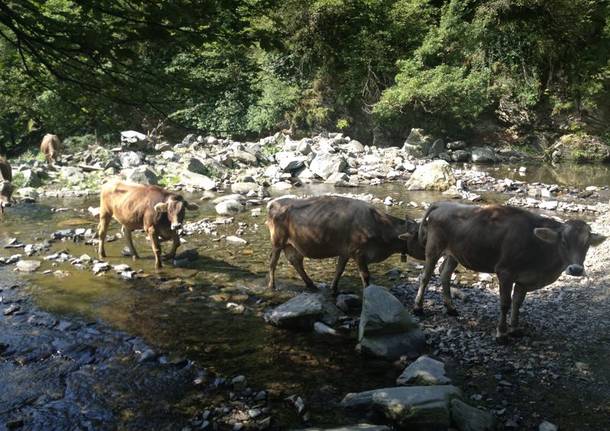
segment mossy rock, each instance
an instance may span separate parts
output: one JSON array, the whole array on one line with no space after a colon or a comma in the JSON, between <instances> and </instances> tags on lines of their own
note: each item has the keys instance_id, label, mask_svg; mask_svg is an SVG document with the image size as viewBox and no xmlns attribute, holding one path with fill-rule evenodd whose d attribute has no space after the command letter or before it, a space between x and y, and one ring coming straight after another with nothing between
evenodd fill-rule
<instances>
[{"instance_id":1,"label":"mossy rock","mask_svg":"<svg viewBox=\"0 0 610 431\"><path fill-rule=\"evenodd\" d=\"M568 134L560 137L551 150L552 157L553 161L569 161L582 163L599 162L610 162L610 147L603 142L599 137L585 134Z\"/></svg>"}]
</instances>

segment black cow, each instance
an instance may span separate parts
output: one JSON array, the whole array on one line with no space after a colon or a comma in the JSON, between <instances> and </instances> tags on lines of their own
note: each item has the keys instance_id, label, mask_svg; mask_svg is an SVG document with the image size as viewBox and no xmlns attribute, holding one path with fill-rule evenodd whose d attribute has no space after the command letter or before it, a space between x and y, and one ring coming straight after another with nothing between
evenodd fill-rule
<instances>
[{"instance_id":1,"label":"black cow","mask_svg":"<svg viewBox=\"0 0 610 431\"><path fill-rule=\"evenodd\" d=\"M417 239L418 231L418 223L410 219L402 219L386 214L364 201L337 196L322 196L303 199L284 197L271 201L268 206L267 224L270 230L272 246L268 288L275 288L275 271L280 254L283 250L287 258L297 271L308 288L312 289L316 286L306 273L303 266L304 257L316 259L338 257L335 276L331 285L333 292L337 291L339 280L350 257L356 261L364 288L369 284L368 263L383 261L395 253L407 254L418 259L424 259L424 250Z\"/></svg>"},{"instance_id":2,"label":"black cow","mask_svg":"<svg viewBox=\"0 0 610 431\"><path fill-rule=\"evenodd\" d=\"M500 286L501 312L496 336L499 341L505 341L507 333L506 317L510 307L512 292L511 335L517 336L522 334L518 328L519 310L527 292L539 289L554 282L565 269L568 275L581 276L584 272L583 264L589 247L598 245L605 240L604 236L593 233L587 223L580 220L570 220L564 223L514 207L497 205L477 206L448 202L437 202L430 206L420 224L419 237L425 244L425 266L420 279L420 284L413 311L420 314L423 310L423 299L426 288L437 262L441 256L445 256L440 272L444 301L448 314L457 314L451 300L450 287L451 276L458 263L473 271L497 274Z\"/></svg>"}]
</instances>

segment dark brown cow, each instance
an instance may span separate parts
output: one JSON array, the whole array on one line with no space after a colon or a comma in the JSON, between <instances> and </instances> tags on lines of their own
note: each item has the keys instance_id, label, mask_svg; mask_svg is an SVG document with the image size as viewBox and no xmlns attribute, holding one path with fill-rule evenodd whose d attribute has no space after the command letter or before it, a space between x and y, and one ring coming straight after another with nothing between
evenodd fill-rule
<instances>
[{"instance_id":1,"label":"dark brown cow","mask_svg":"<svg viewBox=\"0 0 610 431\"><path fill-rule=\"evenodd\" d=\"M527 292L539 289L554 282L565 269L568 275L581 276L584 272L583 265L589 246L596 246L605 240L604 236L593 233L587 223L580 220L570 220L564 223L514 207L497 205L481 206L466 205L452 202L437 202L430 206L420 224L419 237L425 244L426 261L414 307L416 313L422 313L424 292L439 258L444 255L445 259L441 267L440 275L446 309L449 314L457 314L451 300L450 287L451 276L458 263L473 271L496 274L499 280L501 310L496 338L500 341L506 341L507 329L506 317L510 307L512 292L511 335L518 336L521 332L518 327L520 308Z\"/></svg>"},{"instance_id":2,"label":"dark brown cow","mask_svg":"<svg viewBox=\"0 0 610 431\"><path fill-rule=\"evenodd\" d=\"M7 207L11 205L11 199L14 188L12 184L12 171L11 167L9 163L4 157L0 156L0 214L4 214L4 207Z\"/></svg>"},{"instance_id":3,"label":"dark brown cow","mask_svg":"<svg viewBox=\"0 0 610 431\"><path fill-rule=\"evenodd\" d=\"M47 162L50 165L56 162L61 150L61 142L58 136L53 134L46 134L43 138L41 143L40 150L44 155Z\"/></svg>"},{"instance_id":4,"label":"dark brown cow","mask_svg":"<svg viewBox=\"0 0 610 431\"><path fill-rule=\"evenodd\" d=\"M389 215L362 201L338 196L324 196L305 199L279 198L269 203L267 223L270 231L272 247L268 287L275 288L275 271L282 249L309 289L316 287L303 268L303 257L318 259L337 257L336 273L331 285L333 292L337 291L339 280L350 257L356 261L364 288L369 284L368 263L383 261L394 253L408 254L419 259L424 259L424 250L417 239L418 223L409 219L404 220Z\"/></svg>"},{"instance_id":5,"label":"dark brown cow","mask_svg":"<svg viewBox=\"0 0 610 431\"><path fill-rule=\"evenodd\" d=\"M182 196L155 186L126 183L116 180L107 183L102 186L100 197L100 208L98 233L99 237L99 258L105 257L104 243L109 222L113 218L120 223L128 245L134 259L139 258L132 241L131 232L137 229L143 229L147 234L151 242L157 268L162 267L159 240L173 240L173 246L167 257L173 258L180 243L177 231L182 225L186 209L193 210L198 209L197 205L186 202Z\"/></svg>"}]
</instances>

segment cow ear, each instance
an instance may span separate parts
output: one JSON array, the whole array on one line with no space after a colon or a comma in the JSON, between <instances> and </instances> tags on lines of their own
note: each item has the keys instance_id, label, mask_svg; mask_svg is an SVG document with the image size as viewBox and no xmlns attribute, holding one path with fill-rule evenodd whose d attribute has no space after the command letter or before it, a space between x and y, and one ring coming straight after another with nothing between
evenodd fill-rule
<instances>
[{"instance_id":1,"label":"cow ear","mask_svg":"<svg viewBox=\"0 0 610 431\"><path fill-rule=\"evenodd\" d=\"M197 204L189 203L187 201L186 205L186 209L189 210L194 211L199 209L199 206Z\"/></svg>"},{"instance_id":2,"label":"cow ear","mask_svg":"<svg viewBox=\"0 0 610 431\"><path fill-rule=\"evenodd\" d=\"M543 241L550 243L555 243L558 241L559 237L559 233L556 231L552 229L548 228L535 228L534 231L534 235Z\"/></svg>"},{"instance_id":3,"label":"cow ear","mask_svg":"<svg viewBox=\"0 0 610 431\"><path fill-rule=\"evenodd\" d=\"M400 239L406 241L412 238L413 238L413 234L408 232L401 234L397 237Z\"/></svg>"},{"instance_id":4,"label":"cow ear","mask_svg":"<svg viewBox=\"0 0 610 431\"><path fill-rule=\"evenodd\" d=\"M594 233L591 233L590 238L590 245L594 247L599 245L606 240L606 237L602 235Z\"/></svg>"},{"instance_id":5,"label":"cow ear","mask_svg":"<svg viewBox=\"0 0 610 431\"><path fill-rule=\"evenodd\" d=\"M158 202L154 207L155 211L158 213L164 213L168 211L168 204L165 202Z\"/></svg>"}]
</instances>

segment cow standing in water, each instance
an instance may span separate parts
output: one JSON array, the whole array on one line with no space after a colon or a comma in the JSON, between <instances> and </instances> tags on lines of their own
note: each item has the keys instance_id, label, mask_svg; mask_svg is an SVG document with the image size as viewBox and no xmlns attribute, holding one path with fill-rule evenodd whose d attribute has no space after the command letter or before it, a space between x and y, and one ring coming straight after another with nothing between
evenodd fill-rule
<instances>
[{"instance_id":1,"label":"cow standing in water","mask_svg":"<svg viewBox=\"0 0 610 431\"><path fill-rule=\"evenodd\" d=\"M393 217L362 201L338 196L322 196L305 199L289 198L279 198L269 202L267 222L271 236L272 249L270 263L268 288L275 289L275 270L282 250L309 289L316 287L305 271L303 265L304 257L317 259L337 257L336 273L331 285L333 292L337 292L339 280L349 259L354 259L358 266L363 286L369 285L369 275L368 264L385 260L394 253L408 254L418 259L424 259L424 249L418 241L418 223L412 220Z\"/></svg>"},{"instance_id":2,"label":"cow standing in water","mask_svg":"<svg viewBox=\"0 0 610 431\"><path fill-rule=\"evenodd\" d=\"M61 142L58 136L53 134L46 134L43 138L41 143L40 150L43 153L48 164L51 165L56 162L59 156L61 148Z\"/></svg>"},{"instance_id":3,"label":"cow standing in water","mask_svg":"<svg viewBox=\"0 0 610 431\"><path fill-rule=\"evenodd\" d=\"M166 257L173 258L180 243L177 231L181 227L184 220L185 210L195 210L199 207L194 204L190 204L180 195L169 192L157 186L126 183L117 180L106 183L102 187L100 197L100 208L98 233L99 237L99 258L106 257L104 246L105 239L109 222L113 218L120 223L129 248L134 259L140 258L132 242L131 231L138 229L143 229L151 240L152 248L155 258L156 268L162 268L161 257L160 240L173 240L171 252Z\"/></svg>"},{"instance_id":4,"label":"cow standing in water","mask_svg":"<svg viewBox=\"0 0 610 431\"><path fill-rule=\"evenodd\" d=\"M11 202L12 194L14 190L14 186L12 184L12 169L8 161L4 157L0 156L0 214L4 214L4 208L10 206Z\"/></svg>"},{"instance_id":5,"label":"cow standing in water","mask_svg":"<svg viewBox=\"0 0 610 431\"><path fill-rule=\"evenodd\" d=\"M478 272L495 273L499 279L501 312L496 336L498 341L505 341L508 334L516 336L523 334L519 327L519 311L527 292L539 289L554 282L564 270L571 276L582 276L584 272L584 261L589 247L599 245L606 237L592 232L588 224L580 220L570 220L564 223L518 208L498 205L478 206L447 202L437 202L430 206L420 224L419 239L425 242L425 266L420 279L420 284L413 311L422 314L424 294L437 262L441 256L445 256L440 273L444 301L448 314L457 315L451 299L450 288L451 275L459 263L466 268ZM511 303L512 293L511 332L507 332L507 316Z\"/></svg>"}]
</instances>

